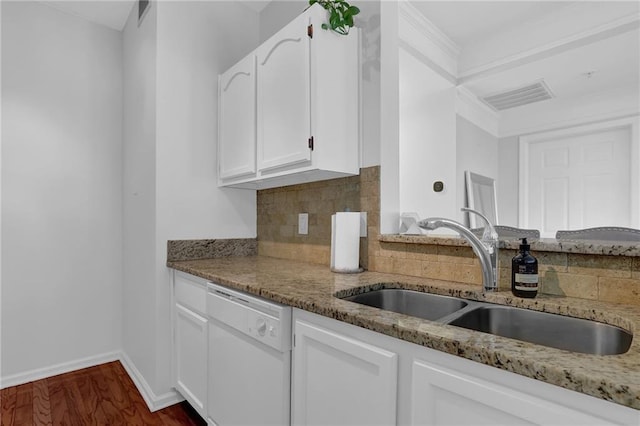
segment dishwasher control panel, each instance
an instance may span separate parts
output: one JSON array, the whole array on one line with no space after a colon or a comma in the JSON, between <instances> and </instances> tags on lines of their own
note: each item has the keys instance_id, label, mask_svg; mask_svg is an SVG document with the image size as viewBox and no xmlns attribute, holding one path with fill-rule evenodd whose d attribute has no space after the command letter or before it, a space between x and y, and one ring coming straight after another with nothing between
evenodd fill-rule
<instances>
[{"instance_id":1,"label":"dishwasher control panel","mask_svg":"<svg viewBox=\"0 0 640 426\"><path fill-rule=\"evenodd\" d=\"M291 349L291 307L282 305L213 283L208 283L207 314L210 320L218 321L243 333L279 351L286 351Z\"/></svg>"},{"instance_id":2,"label":"dishwasher control panel","mask_svg":"<svg viewBox=\"0 0 640 426\"><path fill-rule=\"evenodd\" d=\"M280 332L280 320L274 317L255 311L249 311L247 316L248 321L247 328L250 335L256 339L272 346L276 345L279 340Z\"/></svg>"}]
</instances>

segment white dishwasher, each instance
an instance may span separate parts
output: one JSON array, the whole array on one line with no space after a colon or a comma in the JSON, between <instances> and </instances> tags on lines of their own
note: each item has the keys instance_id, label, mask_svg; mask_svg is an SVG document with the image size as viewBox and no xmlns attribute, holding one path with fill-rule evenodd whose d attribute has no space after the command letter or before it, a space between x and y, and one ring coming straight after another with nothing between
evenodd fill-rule
<instances>
[{"instance_id":1,"label":"white dishwasher","mask_svg":"<svg viewBox=\"0 0 640 426\"><path fill-rule=\"evenodd\" d=\"M288 425L290 421L291 316L292 308L212 283L208 283L207 312L209 319L209 334L208 423L219 426L236 425Z\"/></svg>"}]
</instances>

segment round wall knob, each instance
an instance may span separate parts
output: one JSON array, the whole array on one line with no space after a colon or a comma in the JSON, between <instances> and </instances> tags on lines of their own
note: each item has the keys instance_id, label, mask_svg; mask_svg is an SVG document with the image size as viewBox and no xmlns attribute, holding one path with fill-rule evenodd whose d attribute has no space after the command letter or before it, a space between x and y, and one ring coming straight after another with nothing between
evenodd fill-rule
<instances>
[{"instance_id":1,"label":"round wall knob","mask_svg":"<svg viewBox=\"0 0 640 426\"><path fill-rule=\"evenodd\" d=\"M264 336L266 331L267 325L265 320L261 318L260 318L256 321L256 325L257 331L260 336Z\"/></svg>"}]
</instances>

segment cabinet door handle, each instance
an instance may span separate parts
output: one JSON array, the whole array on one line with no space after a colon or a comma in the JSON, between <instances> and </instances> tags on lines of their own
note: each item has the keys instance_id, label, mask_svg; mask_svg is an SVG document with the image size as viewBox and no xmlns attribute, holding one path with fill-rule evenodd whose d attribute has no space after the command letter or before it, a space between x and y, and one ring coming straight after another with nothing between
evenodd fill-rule
<instances>
[{"instance_id":1,"label":"cabinet door handle","mask_svg":"<svg viewBox=\"0 0 640 426\"><path fill-rule=\"evenodd\" d=\"M308 140L308 145L309 149L314 150L314 138L312 135Z\"/></svg>"}]
</instances>

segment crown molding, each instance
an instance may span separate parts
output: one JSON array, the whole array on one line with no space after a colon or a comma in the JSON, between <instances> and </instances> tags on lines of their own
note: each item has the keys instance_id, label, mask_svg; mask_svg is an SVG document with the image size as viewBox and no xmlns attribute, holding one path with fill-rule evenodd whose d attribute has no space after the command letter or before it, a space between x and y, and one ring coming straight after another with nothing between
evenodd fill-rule
<instances>
[{"instance_id":1,"label":"crown molding","mask_svg":"<svg viewBox=\"0 0 640 426\"><path fill-rule=\"evenodd\" d=\"M434 63L453 76L457 76L457 64L461 49L457 44L428 19L414 6L408 0L398 0L398 14L400 39Z\"/></svg>"},{"instance_id":2,"label":"crown molding","mask_svg":"<svg viewBox=\"0 0 640 426\"><path fill-rule=\"evenodd\" d=\"M509 69L579 47L629 31L640 28L640 13L634 13L613 21L541 46L512 55L493 62L466 70L458 74L458 84L463 84L484 77L491 74Z\"/></svg>"},{"instance_id":3,"label":"crown molding","mask_svg":"<svg viewBox=\"0 0 640 426\"><path fill-rule=\"evenodd\" d=\"M441 30L427 18L414 6L408 0L402 0L398 2L399 8L399 17L404 20L415 28L419 29L422 34L451 56L457 58L461 52L461 48Z\"/></svg>"},{"instance_id":4,"label":"crown molding","mask_svg":"<svg viewBox=\"0 0 640 426\"><path fill-rule=\"evenodd\" d=\"M456 113L490 134L495 137L499 137L500 114L485 104L480 100L470 91L464 87L456 87Z\"/></svg>"}]
</instances>

